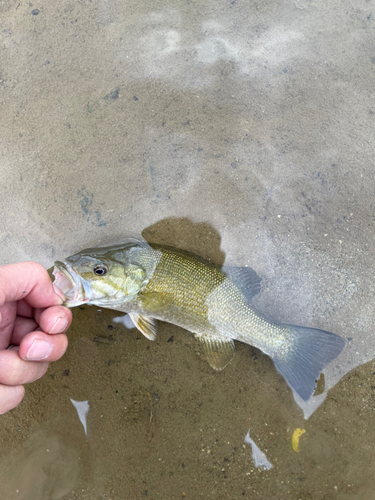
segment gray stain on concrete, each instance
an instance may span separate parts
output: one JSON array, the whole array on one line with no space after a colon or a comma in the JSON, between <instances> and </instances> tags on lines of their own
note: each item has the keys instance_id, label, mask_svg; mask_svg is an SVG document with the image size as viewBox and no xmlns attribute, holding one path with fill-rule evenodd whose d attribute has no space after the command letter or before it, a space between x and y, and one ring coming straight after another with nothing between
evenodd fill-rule
<instances>
[{"instance_id":1,"label":"gray stain on concrete","mask_svg":"<svg viewBox=\"0 0 375 500\"><path fill-rule=\"evenodd\" d=\"M81 207L83 213L87 216L86 220L92 225L99 227L107 225L106 223L102 218L101 212L98 210L92 210L93 200L94 197L92 193L87 192L84 188L81 189L77 189L77 193Z\"/></svg>"}]
</instances>

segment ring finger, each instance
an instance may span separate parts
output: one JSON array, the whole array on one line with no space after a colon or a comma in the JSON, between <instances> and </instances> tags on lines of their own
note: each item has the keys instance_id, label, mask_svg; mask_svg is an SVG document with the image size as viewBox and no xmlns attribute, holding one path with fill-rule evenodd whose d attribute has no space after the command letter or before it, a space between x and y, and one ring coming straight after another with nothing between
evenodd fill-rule
<instances>
[{"instance_id":1,"label":"ring finger","mask_svg":"<svg viewBox=\"0 0 375 500\"><path fill-rule=\"evenodd\" d=\"M1 351L0 352L0 364L1 368L0 373L0 384L11 386L15 386L32 382L42 377L46 373L49 362L43 362L25 361L20 358L17 348L13 348Z\"/></svg>"},{"instance_id":2,"label":"ring finger","mask_svg":"<svg viewBox=\"0 0 375 500\"><path fill-rule=\"evenodd\" d=\"M23 386L21 385L14 386L10 386L0 385L0 415L1 415L14 408L21 402L24 396L25 390Z\"/></svg>"}]
</instances>

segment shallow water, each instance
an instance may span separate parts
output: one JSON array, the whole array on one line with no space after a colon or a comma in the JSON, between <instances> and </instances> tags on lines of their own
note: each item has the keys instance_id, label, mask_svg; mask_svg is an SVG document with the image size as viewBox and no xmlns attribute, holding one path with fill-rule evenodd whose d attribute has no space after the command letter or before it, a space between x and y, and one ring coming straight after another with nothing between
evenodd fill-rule
<instances>
[{"instance_id":1,"label":"shallow water","mask_svg":"<svg viewBox=\"0 0 375 500\"><path fill-rule=\"evenodd\" d=\"M237 353L231 364L222 372L213 371L200 354L193 337L187 332L173 325L159 322L158 339L152 343L135 329L129 330L113 321L119 312L88 306L73 308L74 320L69 333L69 349L63 359L52 364L47 375L28 389L26 399L19 408L3 416L2 439L3 444L1 481L4 496L10 499L39 499L202 498L356 498L368 498L373 483L368 484L375 456L371 440L373 412L375 408L375 364L372 360L343 377L308 420L283 379L276 371L271 360L255 348L236 342ZM224 260L217 232L205 224L196 225L186 220L170 220L158 223L143 234L154 241L164 240L175 245L185 238L190 242L190 248L202 256L213 255L217 264ZM298 442L293 444L293 435L297 429L303 430Z\"/></svg>"},{"instance_id":2,"label":"shallow water","mask_svg":"<svg viewBox=\"0 0 375 500\"><path fill-rule=\"evenodd\" d=\"M47 267L82 248L141 234L148 240L187 249L220 264L251 266L262 279L262 293L254 298L254 305L271 320L329 330L347 339L347 348L325 371L317 395L305 404L295 399L270 359L253 348L237 343L237 356L223 372L216 373L202 359L192 336L175 326L161 323L155 343L111 320L119 313L92 307L75 309L67 355L51 365L45 378L28 386L25 399L18 408L1 417L0 490L3 498L20 500L227 498L293 499L371 499L374 495L374 447L373 412L375 403L374 270L375 235L373 164L375 110L373 105L374 21L371 2L264 1L244 2L95 0L49 2L0 4L2 56L0 70L0 183L2 216L0 255L2 263L34 259ZM303 431L298 442L292 440L297 428Z\"/></svg>"},{"instance_id":3,"label":"shallow water","mask_svg":"<svg viewBox=\"0 0 375 500\"><path fill-rule=\"evenodd\" d=\"M160 324L158 341L151 343L135 330L128 331L110 321L115 312L83 307L75 310L69 350L62 360L53 364L45 378L28 388L27 397L21 407L2 418L2 487L8 499L149 498L276 498L344 498L372 498L349 495L372 487L368 483L374 463L374 449L371 437L373 425L375 370L374 361L364 365L342 379L319 409L307 421L293 399L292 394L267 357L249 347L240 345L235 360L221 373L214 372L196 353L193 340L186 332L171 325ZM248 433L273 467L269 470L254 465L251 447L245 438ZM71 400L88 402L87 435ZM299 452L292 450L292 434L298 427L307 431L300 437Z\"/></svg>"}]
</instances>

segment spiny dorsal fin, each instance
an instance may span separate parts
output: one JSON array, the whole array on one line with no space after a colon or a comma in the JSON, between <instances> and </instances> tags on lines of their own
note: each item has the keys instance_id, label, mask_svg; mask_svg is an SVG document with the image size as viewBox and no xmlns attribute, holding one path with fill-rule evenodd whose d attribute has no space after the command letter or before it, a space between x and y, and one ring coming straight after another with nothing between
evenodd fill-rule
<instances>
[{"instance_id":1,"label":"spiny dorsal fin","mask_svg":"<svg viewBox=\"0 0 375 500\"><path fill-rule=\"evenodd\" d=\"M232 282L238 287L248 300L249 300L258 293L260 292L260 287L261 279L253 269L249 267L232 267L224 266L221 270L226 276Z\"/></svg>"},{"instance_id":2,"label":"spiny dorsal fin","mask_svg":"<svg viewBox=\"0 0 375 500\"><path fill-rule=\"evenodd\" d=\"M219 371L224 369L230 362L233 358L235 354L235 348L233 340L224 338L225 337L210 335L195 335L201 346L208 362L212 368Z\"/></svg>"},{"instance_id":3,"label":"spiny dorsal fin","mask_svg":"<svg viewBox=\"0 0 375 500\"><path fill-rule=\"evenodd\" d=\"M129 315L136 328L147 338L152 341L156 339L157 325L156 319L145 316L143 316L137 313L129 313Z\"/></svg>"}]
</instances>

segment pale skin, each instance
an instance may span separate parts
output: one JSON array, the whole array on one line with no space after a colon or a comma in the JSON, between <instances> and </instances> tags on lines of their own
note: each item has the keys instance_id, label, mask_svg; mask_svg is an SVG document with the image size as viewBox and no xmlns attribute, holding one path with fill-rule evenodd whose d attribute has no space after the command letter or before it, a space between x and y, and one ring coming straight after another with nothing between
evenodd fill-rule
<instances>
[{"instance_id":1,"label":"pale skin","mask_svg":"<svg viewBox=\"0 0 375 500\"><path fill-rule=\"evenodd\" d=\"M54 287L47 272L41 265L34 262L24 262L15 264L0 266L0 415L17 406L23 399L25 391L23 384L32 382L40 378L46 373L49 362L58 360L65 353L68 343L65 333L72 321L72 315L70 310L62 305L64 296L59 289Z\"/></svg>"}]
</instances>

